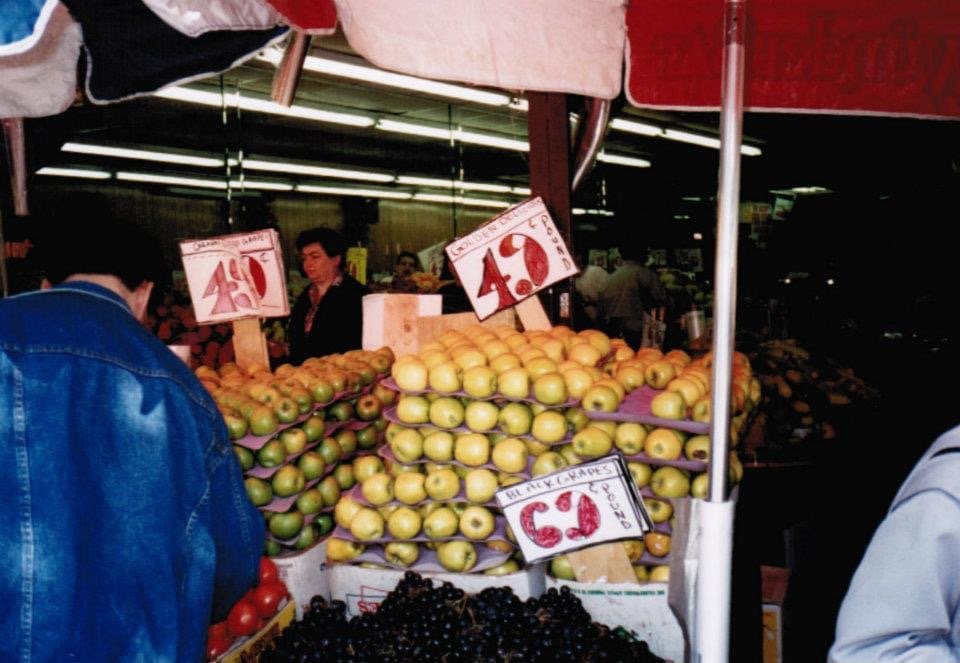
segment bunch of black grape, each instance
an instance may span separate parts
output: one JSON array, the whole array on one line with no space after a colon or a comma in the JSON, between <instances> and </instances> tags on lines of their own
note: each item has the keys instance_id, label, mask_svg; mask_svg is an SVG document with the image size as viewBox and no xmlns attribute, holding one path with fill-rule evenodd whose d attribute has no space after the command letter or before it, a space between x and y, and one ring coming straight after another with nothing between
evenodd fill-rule
<instances>
[{"instance_id":1,"label":"bunch of black grape","mask_svg":"<svg viewBox=\"0 0 960 663\"><path fill-rule=\"evenodd\" d=\"M476 595L468 595L448 582L439 587L409 570L391 593L384 599L376 613L366 613L347 620L344 602L334 601L329 604L320 597L313 597L310 609L301 621L291 624L262 655L262 663L354 661L408 661L439 660L449 663L475 663L491 661L630 661L662 663L662 659L652 654L645 642L634 639L621 629L612 630L591 620L578 598L565 587L559 591L552 588L540 597L522 602L508 587L488 588Z\"/></svg>"}]
</instances>

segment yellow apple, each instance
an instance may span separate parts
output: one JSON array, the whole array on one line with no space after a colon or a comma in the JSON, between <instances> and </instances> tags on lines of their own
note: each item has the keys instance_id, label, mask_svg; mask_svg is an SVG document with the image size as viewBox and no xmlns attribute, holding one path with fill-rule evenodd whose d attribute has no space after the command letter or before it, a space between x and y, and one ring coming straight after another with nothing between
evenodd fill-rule
<instances>
[{"instance_id":1,"label":"yellow apple","mask_svg":"<svg viewBox=\"0 0 960 663\"><path fill-rule=\"evenodd\" d=\"M541 343L539 347L542 349L546 356L555 362L560 362L564 360L565 349L564 344L561 340L555 338L551 338Z\"/></svg>"},{"instance_id":2,"label":"yellow apple","mask_svg":"<svg viewBox=\"0 0 960 663\"><path fill-rule=\"evenodd\" d=\"M645 439L647 435L647 431L641 424L632 422L625 422L617 425L613 438L614 443L619 450L626 455L635 455L642 452Z\"/></svg>"},{"instance_id":3,"label":"yellow apple","mask_svg":"<svg viewBox=\"0 0 960 663\"><path fill-rule=\"evenodd\" d=\"M416 472L406 472L395 477L393 489L395 499L405 504L410 505L418 504L428 498L425 486L426 476Z\"/></svg>"},{"instance_id":4,"label":"yellow apple","mask_svg":"<svg viewBox=\"0 0 960 663\"><path fill-rule=\"evenodd\" d=\"M424 363L415 359L410 361L395 363L391 368L391 375L401 390L417 392L426 389L427 383L428 368Z\"/></svg>"},{"instance_id":5,"label":"yellow apple","mask_svg":"<svg viewBox=\"0 0 960 663\"><path fill-rule=\"evenodd\" d=\"M663 460L675 460L681 457L683 449L683 441L678 434L674 430L665 428L657 428L648 433L644 441L644 453L651 458Z\"/></svg>"},{"instance_id":6,"label":"yellow apple","mask_svg":"<svg viewBox=\"0 0 960 663\"><path fill-rule=\"evenodd\" d=\"M550 563L550 573L555 577L560 579L572 581L576 579L572 566L565 555L560 555L553 558Z\"/></svg>"},{"instance_id":7,"label":"yellow apple","mask_svg":"<svg viewBox=\"0 0 960 663\"><path fill-rule=\"evenodd\" d=\"M420 531L422 524L422 518L417 511L407 506L403 506L395 510L389 517L387 521L387 529L393 538L400 540L415 538Z\"/></svg>"},{"instance_id":8,"label":"yellow apple","mask_svg":"<svg viewBox=\"0 0 960 663\"><path fill-rule=\"evenodd\" d=\"M668 583L670 578L670 565L656 565L651 568L649 572L649 582Z\"/></svg>"},{"instance_id":9,"label":"yellow apple","mask_svg":"<svg viewBox=\"0 0 960 663\"><path fill-rule=\"evenodd\" d=\"M524 435L530 432L533 416L531 410L525 403L517 402L510 402L501 407L498 414L498 421L500 429L509 435Z\"/></svg>"},{"instance_id":10,"label":"yellow apple","mask_svg":"<svg viewBox=\"0 0 960 663\"><path fill-rule=\"evenodd\" d=\"M664 354L664 359L673 363L677 363L681 366L686 366L691 363L691 357L684 350L678 349L673 349Z\"/></svg>"},{"instance_id":11,"label":"yellow apple","mask_svg":"<svg viewBox=\"0 0 960 663\"><path fill-rule=\"evenodd\" d=\"M480 432L484 432L492 430L497 424L500 411L496 404L490 401L485 401L477 400L469 403L466 408L464 419L466 425L471 431Z\"/></svg>"},{"instance_id":12,"label":"yellow apple","mask_svg":"<svg viewBox=\"0 0 960 663\"><path fill-rule=\"evenodd\" d=\"M582 408L588 412L593 411L612 412L616 411L619 406L619 399L615 391L608 386L593 384L584 395L581 401Z\"/></svg>"},{"instance_id":13,"label":"yellow apple","mask_svg":"<svg viewBox=\"0 0 960 663\"><path fill-rule=\"evenodd\" d=\"M673 516L674 510L672 503L670 501L644 497L643 501L647 511L654 523L659 523L667 521Z\"/></svg>"},{"instance_id":14,"label":"yellow apple","mask_svg":"<svg viewBox=\"0 0 960 663\"><path fill-rule=\"evenodd\" d=\"M638 488L642 488L648 484L652 475L652 467L648 464L634 461L630 461L628 464L628 469L634 482Z\"/></svg>"},{"instance_id":15,"label":"yellow apple","mask_svg":"<svg viewBox=\"0 0 960 663\"><path fill-rule=\"evenodd\" d=\"M517 475L513 475L500 472L498 475L498 481L500 486L504 487L516 484L525 481L524 477Z\"/></svg>"},{"instance_id":16,"label":"yellow apple","mask_svg":"<svg viewBox=\"0 0 960 663\"><path fill-rule=\"evenodd\" d=\"M487 363L487 356L480 350L474 347L471 347L457 353L451 352L454 358L454 362L461 367L464 371L475 366L485 366Z\"/></svg>"},{"instance_id":17,"label":"yellow apple","mask_svg":"<svg viewBox=\"0 0 960 663\"><path fill-rule=\"evenodd\" d=\"M419 430L412 428L398 430L389 443L389 446L396 460L402 463L411 463L420 459L424 452L423 442L424 442Z\"/></svg>"},{"instance_id":18,"label":"yellow apple","mask_svg":"<svg viewBox=\"0 0 960 663\"><path fill-rule=\"evenodd\" d=\"M543 375L557 372L557 367L556 362L549 358L544 356L539 356L528 360L524 360L524 366L533 381Z\"/></svg>"},{"instance_id":19,"label":"yellow apple","mask_svg":"<svg viewBox=\"0 0 960 663\"><path fill-rule=\"evenodd\" d=\"M520 440L516 438L507 438L500 441L494 445L491 454L493 463L499 470L509 473L518 473L523 472L526 467L528 460L528 453L526 445Z\"/></svg>"},{"instance_id":20,"label":"yellow apple","mask_svg":"<svg viewBox=\"0 0 960 663\"><path fill-rule=\"evenodd\" d=\"M637 582L642 584L649 582L649 573L648 568L644 565L634 565L633 568L634 572Z\"/></svg>"},{"instance_id":21,"label":"yellow apple","mask_svg":"<svg viewBox=\"0 0 960 663\"><path fill-rule=\"evenodd\" d=\"M449 431L435 431L426 436L422 442L422 454L434 462L447 462L453 459L453 453L454 437Z\"/></svg>"},{"instance_id":22,"label":"yellow apple","mask_svg":"<svg viewBox=\"0 0 960 663\"><path fill-rule=\"evenodd\" d=\"M347 562L353 560L365 551L365 546L355 541L337 538L330 538L327 542L327 560L334 562Z\"/></svg>"},{"instance_id":23,"label":"yellow apple","mask_svg":"<svg viewBox=\"0 0 960 663\"><path fill-rule=\"evenodd\" d=\"M494 370L487 366L474 366L464 371L462 381L462 387L464 391L472 397L480 399L487 398L496 393L497 389L497 375Z\"/></svg>"},{"instance_id":24,"label":"yellow apple","mask_svg":"<svg viewBox=\"0 0 960 663\"><path fill-rule=\"evenodd\" d=\"M495 520L493 514L486 508L482 506L472 505L465 509L459 520L459 531L468 538L474 540L484 540L495 530Z\"/></svg>"},{"instance_id":25,"label":"yellow apple","mask_svg":"<svg viewBox=\"0 0 960 663\"><path fill-rule=\"evenodd\" d=\"M555 448L555 450L563 456L568 465L575 465L580 464L581 460L575 451L572 443L568 443Z\"/></svg>"},{"instance_id":26,"label":"yellow apple","mask_svg":"<svg viewBox=\"0 0 960 663\"><path fill-rule=\"evenodd\" d=\"M743 476L744 470L742 463L735 451L731 451L729 455L729 468L730 482L735 485L741 481Z\"/></svg>"},{"instance_id":27,"label":"yellow apple","mask_svg":"<svg viewBox=\"0 0 960 663\"><path fill-rule=\"evenodd\" d=\"M574 452L580 457L598 457L610 452L613 444L613 441L609 435L601 429L594 426L589 426L574 435L572 443Z\"/></svg>"},{"instance_id":28,"label":"yellow apple","mask_svg":"<svg viewBox=\"0 0 960 663\"><path fill-rule=\"evenodd\" d=\"M502 339L497 338L493 338L483 342L480 349L483 351L486 356L488 361L492 361L502 355L510 353L510 346L505 343Z\"/></svg>"},{"instance_id":29,"label":"yellow apple","mask_svg":"<svg viewBox=\"0 0 960 663\"><path fill-rule=\"evenodd\" d=\"M558 405L564 403L567 399L567 388L563 377L560 373L554 372L542 374L534 380L533 387L534 398L540 403L546 405Z\"/></svg>"},{"instance_id":30,"label":"yellow apple","mask_svg":"<svg viewBox=\"0 0 960 663\"><path fill-rule=\"evenodd\" d=\"M705 472L696 475L693 479L690 486L690 495L697 499L707 499L709 488L709 474Z\"/></svg>"},{"instance_id":31,"label":"yellow apple","mask_svg":"<svg viewBox=\"0 0 960 663\"><path fill-rule=\"evenodd\" d=\"M400 421L407 424L419 424L426 423L429 419L429 403L427 399L422 396L418 396L404 395L399 399L397 407L396 414Z\"/></svg>"},{"instance_id":32,"label":"yellow apple","mask_svg":"<svg viewBox=\"0 0 960 663\"><path fill-rule=\"evenodd\" d=\"M561 454L551 451L547 451L536 458L531 471L533 477L551 473L567 466L567 463Z\"/></svg>"},{"instance_id":33,"label":"yellow apple","mask_svg":"<svg viewBox=\"0 0 960 663\"><path fill-rule=\"evenodd\" d=\"M622 542L626 553L631 562L637 562L642 557L644 550L644 541L637 539L632 540L627 540Z\"/></svg>"},{"instance_id":34,"label":"yellow apple","mask_svg":"<svg viewBox=\"0 0 960 663\"><path fill-rule=\"evenodd\" d=\"M512 368L522 367L522 362L519 357L511 352L500 355L491 360L489 366L494 372L498 376L502 373Z\"/></svg>"},{"instance_id":35,"label":"yellow apple","mask_svg":"<svg viewBox=\"0 0 960 663\"><path fill-rule=\"evenodd\" d=\"M467 541L456 540L458 541L448 541L437 546L437 558L441 565L448 571L456 573L465 573L470 571L476 563L477 559L477 554L474 545Z\"/></svg>"},{"instance_id":36,"label":"yellow apple","mask_svg":"<svg viewBox=\"0 0 960 663\"><path fill-rule=\"evenodd\" d=\"M387 543L384 547L384 555L387 561L398 566L408 567L415 563L419 557L419 545L414 542L395 542Z\"/></svg>"},{"instance_id":37,"label":"yellow apple","mask_svg":"<svg viewBox=\"0 0 960 663\"><path fill-rule=\"evenodd\" d=\"M460 491L460 480L457 473L450 469L446 468L427 473L424 485L425 489L430 498L437 501L444 501L454 498Z\"/></svg>"},{"instance_id":38,"label":"yellow apple","mask_svg":"<svg viewBox=\"0 0 960 663\"><path fill-rule=\"evenodd\" d=\"M692 406L704 393L699 384L695 382L696 378L691 378L677 377L670 381L666 387L667 391L673 391L681 394L687 407Z\"/></svg>"},{"instance_id":39,"label":"yellow apple","mask_svg":"<svg viewBox=\"0 0 960 663\"><path fill-rule=\"evenodd\" d=\"M691 420L702 423L709 423L711 418L711 395L704 395L691 406Z\"/></svg>"},{"instance_id":40,"label":"yellow apple","mask_svg":"<svg viewBox=\"0 0 960 663\"><path fill-rule=\"evenodd\" d=\"M434 400L429 406L429 417L430 423L440 428L454 428L463 424L465 413L463 404L457 398L446 396Z\"/></svg>"},{"instance_id":41,"label":"yellow apple","mask_svg":"<svg viewBox=\"0 0 960 663\"><path fill-rule=\"evenodd\" d=\"M650 411L653 416L664 419L679 420L684 418L687 410L687 405L682 394L674 391L662 391L654 396L650 403Z\"/></svg>"},{"instance_id":42,"label":"yellow apple","mask_svg":"<svg viewBox=\"0 0 960 663\"><path fill-rule=\"evenodd\" d=\"M643 369L637 366L628 365L619 367L615 374L615 378L628 392L645 385L645 374Z\"/></svg>"},{"instance_id":43,"label":"yellow apple","mask_svg":"<svg viewBox=\"0 0 960 663\"><path fill-rule=\"evenodd\" d=\"M353 500L348 496L344 494L337 502L334 509L334 519L337 524L344 529L348 529L353 518L359 510L363 508L363 505Z\"/></svg>"},{"instance_id":44,"label":"yellow apple","mask_svg":"<svg viewBox=\"0 0 960 663\"><path fill-rule=\"evenodd\" d=\"M671 362L664 360L658 360L648 365L645 370L645 379L647 384L655 389L664 389L676 376L676 368Z\"/></svg>"},{"instance_id":45,"label":"yellow apple","mask_svg":"<svg viewBox=\"0 0 960 663\"><path fill-rule=\"evenodd\" d=\"M370 541L379 539L383 537L385 523L383 518L376 510L365 507L359 510L351 520L349 529L352 535L357 539L361 541Z\"/></svg>"},{"instance_id":46,"label":"yellow apple","mask_svg":"<svg viewBox=\"0 0 960 663\"><path fill-rule=\"evenodd\" d=\"M690 460L701 461L708 462L710 455L710 439L708 435L697 435L689 437L684 445L684 456Z\"/></svg>"},{"instance_id":47,"label":"yellow apple","mask_svg":"<svg viewBox=\"0 0 960 663\"><path fill-rule=\"evenodd\" d=\"M480 433L470 433L458 436L455 441L454 452L454 456L457 461L465 465L473 467L482 465L488 462L490 455L490 443L487 437Z\"/></svg>"},{"instance_id":48,"label":"yellow apple","mask_svg":"<svg viewBox=\"0 0 960 663\"><path fill-rule=\"evenodd\" d=\"M384 468L382 460L378 456L370 455L357 457L353 462L353 472L355 480L361 483L370 477L378 473L384 472Z\"/></svg>"},{"instance_id":49,"label":"yellow apple","mask_svg":"<svg viewBox=\"0 0 960 663\"><path fill-rule=\"evenodd\" d=\"M497 577L509 575L519 571L520 567L517 561L509 558L508 560L497 566L484 570L483 574L487 576L497 576Z\"/></svg>"},{"instance_id":50,"label":"yellow apple","mask_svg":"<svg viewBox=\"0 0 960 663\"><path fill-rule=\"evenodd\" d=\"M454 535L457 531L459 523L459 519L453 509L444 506L437 509L424 518L422 528L424 534L431 539L446 538Z\"/></svg>"},{"instance_id":51,"label":"yellow apple","mask_svg":"<svg viewBox=\"0 0 960 663\"><path fill-rule=\"evenodd\" d=\"M436 365L428 371L428 382L430 389L436 392L446 394L456 392L460 390L462 386L462 376L463 372L461 367L453 361L446 361Z\"/></svg>"},{"instance_id":52,"label":"yellow apple","mask_svg":"<svg viewBox=\"0 0 960 663\"><path fill-rule=\"evenodd\" d=\"M567 347L567 359L574 361L584 366L596 366L603 356L602 352L588 342L584 343L580 342Z\"/></svg>"},{"instance_id":53,"label":"yellow apple","mask_svg":"<svg viewBox=\"0 0 960 663\"><path fill-rule=\"evenodd\" d=\"M537 441L548 444L558 442L566 436L567 432L567 421L563 414L554 410L546 410L534 416L531 432L533 436Z\"/></svg>"},{"instance_id":54,"label":"yellow apple","mask_svg":"<svg viewBox=\"0 0 960 663\"><path fill-rule=\"evenodd\" d=\"M649 532L644 535L644 542L646 550L649 554L655 557L664 557L670 552L671 544L671 535L659 532Z\"/></svg>"},{"instance_id":55,"label":"yellow apple","mask_svg":"<svg viewBox=\"0 0 960 663\"><path fill-rule=\"evenodd\" d=\"M564 416L567 421L568 429L576 433L592 423L583 410L578 407L572 407L566 409L564 412Z\"/></svg>"},{"instance_id":56,"label":"yellow apple","mask_svg":"<svg viewBox=\"0 0 960 663\"><path fill-rule=\"evenodd\" d=\"M689 494L690 484L690 479L688 473L678 468L670 466L663 466L656 469L653 473L650 480L650 486L655 495L662 497L682 497Z\"/></svg>"},{"instance_id":57,"label":"yellow apple","mask_svg":"<svg viewBox=\"0 0 960 663\"><path fill-rule=\"evenodd\" d=\"M499 483L496 474L490 470L485 468L477 468L469 471L466 475L464 481L466 496L469 502L477 504L482 504L491 501L499 487Z\"/></svg>"},{"instance_id":58,"label":"yellow apple","mask_svg":"<svg viewBox=\"0 0 960 663\"><path fill-rule=\"evenodd\" d=\"M580 367L564 370L562 374L568 395L573 398L578 399L582 399L585 394L594 383L594 379L589 372Z\"/></svg>"},{"instance_id":59,"label":"yellow apple","mask_svg":"<svg viewBox=\"0 0 960 663\"><path fill-rule=\"evenodd\" d=\"M501 394L506 397L512 399L524 399L529 397L530 393L530 376L525 367L517 367L506 370L498 375L498 387Z\"/></svg>"},{"instance_id":60,"label":"yellow apple","mask_svg":"<svg viewBox=\"0 0 960 663\"><path fill-rule=\"evenodd\" d=\"M366 500L371 504L378 506L383 505L393 500L394 496L394 477L384 472L380 472L367 478L361 485L361 493Z\"/></svg>"}]
</instances>

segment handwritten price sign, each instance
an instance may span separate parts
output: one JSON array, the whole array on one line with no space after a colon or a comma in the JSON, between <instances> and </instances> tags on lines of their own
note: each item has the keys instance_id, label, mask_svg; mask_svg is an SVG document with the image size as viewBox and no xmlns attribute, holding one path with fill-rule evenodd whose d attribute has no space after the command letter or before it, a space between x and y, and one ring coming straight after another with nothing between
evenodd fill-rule
<instances>
[{"instance_id":1,"label":"handwritten price sign","mask_svg":"<svg viewBox=\"0 0 960 663\"><path fill-rule=\"evenodd\" d=\"M465 290L479 319L483 320L500 310L512 306L559 281L577 274L578 270L561 236L540 197L536 197L520 204L493 218L468 235L457 239L446 246L445 251Z\"/></svg>"},{"instance_id":2,"label":"handwritten price sign","mask_svg":"<svg viewBox=\"0 0 960 663\"><path fill-rule=\"evenodd\" d=\"M205 324L252 317L281 317L289 314L286 281L278 234L274 229L248 233L223 236L214 238L182 241L179 246L196 318L199 323Z\"/></svg>"},{"instance_id":3,"label":"handwritten price sign","mask_svg":"<svg viewBox=\"0 0 960 663\"><path fill-rule=\"evenodd\" d=\"M496 499L517 538L525 559L530 562L551 557L565 552L606 542L638 537L652 529L652 523L621 454L614 454L504 488L497 492Z\"/></svg>"}]
</instances>

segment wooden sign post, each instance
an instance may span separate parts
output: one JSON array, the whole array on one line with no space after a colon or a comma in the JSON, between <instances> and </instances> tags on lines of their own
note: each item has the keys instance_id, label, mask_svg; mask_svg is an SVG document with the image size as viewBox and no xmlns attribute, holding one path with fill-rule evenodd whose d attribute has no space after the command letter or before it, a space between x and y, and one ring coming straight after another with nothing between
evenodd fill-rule
<instances>
[{"instance_id":1,"label":"wooden sign post","mask_svg":"<svg viewBox=\"0 0 960 663\"><path fill-rule=\"evenodd\" d=\"M269 367L266 339L260 328L260 319L266 317L281 317L289 315L286 281L278 233L274 229L203 239L182 241L179 246L196 319L200 325L232 321L234 333L233 342L237 365L245 369L255 366Z\"/></svg>"}]
</instances>

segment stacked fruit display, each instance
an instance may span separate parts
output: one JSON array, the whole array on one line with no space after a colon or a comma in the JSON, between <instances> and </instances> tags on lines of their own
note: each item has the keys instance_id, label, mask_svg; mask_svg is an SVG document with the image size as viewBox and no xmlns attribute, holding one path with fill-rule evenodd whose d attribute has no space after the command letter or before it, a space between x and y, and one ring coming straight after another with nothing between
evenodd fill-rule
<instances>
[{"instance_id":1,"label":"stacked fruit display","mask_svg":"<svg viewBox=\"0 0 960 663\"><path fill-rule=\"evenodd\" d=\"M436 563L452 571L481 570L494 561L479 559L489 548L475 549L477 540L505 553L512 537L491 507L497 488L610 453L615 448L626 455L635 480L650 498L648 505L659 528L642 545L631 544L631 556L642 565L659 565L669 548L670 503L662 499L706 492L709 357L693 360L683 352L636 351L594 329L576 333L564 327L521 333L510 327L486 328L479 326L463 331L447 331L416 354L399 358L393 366L391 385L402 392L395 409L387 410L387 471L369 479L339 503L334 517L339 527L330 546L339 561L385 561L391 565L427 569L433 558L425 561L417 542L436 549ZM751 410L760 394L745 357L738 353L734 378L734 406L738 412ZM621 406L639 400L639 409L623 414Z\"/></svg>"},{"instance_id":2,"label":"stacked fruit display","mask_svg":"<svg viewBox=\"0 0 960 663\"><path fill-rule=\"evenodd\" d=\"M376 352L358 351L307 360L302 366L282 365L273 372L261 367L247 372L230 363L216 372L201 366L196 374L211 392L224 417L244 474L248 497L263 513L269 529L264 551L270 556L308 549L333 529L332 511L343 490L349 490L371 461L380 462L373 453L388 423L382 416L383 405L392 403L396 394L379 383L389 369L393 358L388 348Z\"/></svg>"},{"instance_id":3,"label":"stacked fruit display","mask_svg":"<svg viewBox=\"0 0 960 663\"><path fill-rule=\"evenodd\" d=\"M764 395L762 410L765 416L764 445L771 454L786 450L786 446L802 441L833 439L836 435L837 420L841 419L844 406L877 398L879 393L854 374L853 370L837 364L828 358L815 356L792 339L778 339L759 343L753 356Z\"/></svg>"},{"instance_id":4,"label":"stacked fruit display","mask_svg":"<svg viewBox=\"0 0 960 663\"><path fill-rule=\"evenodd\" d=\"M493 661L581 661L612 660L654 663L664 661L651 653L647 643L633 638L623 629L613 629L593 621L578 598L567 588L549 590L541 596L522 601L507 587L489 588L470 596L448 582L434 588L432 581L408 571L393 591L388 594L377 611L347 619L345 603L329 603L316 596L305 618L287 628L260 659L265 663L286 663L296 661L462 661L470 663Z\"/></svg>"},{"instance_id":5,"label":"stacked fruit display","mask_svg":"<svg viewBox=\"0 0 960 663\"><path fill-rule=\"evenodd\" d=\"M286 585L279 579L275 563L263 557L260 561L258 583L230 609L226 620L210 625L207 634L207 660L215 660L240 643L244 639L257 633L273 618L286 603L289 595Z\"/></svg>"}]
</instances>

